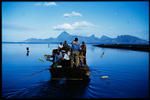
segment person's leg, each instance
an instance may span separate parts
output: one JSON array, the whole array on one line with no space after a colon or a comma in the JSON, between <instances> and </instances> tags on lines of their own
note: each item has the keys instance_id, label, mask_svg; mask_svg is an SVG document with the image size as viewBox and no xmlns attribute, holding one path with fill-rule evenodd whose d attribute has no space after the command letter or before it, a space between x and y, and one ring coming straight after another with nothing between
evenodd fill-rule
<instances>
[{"instance_id":1,"label":"person's leg","mask_svg":"<svg viewBox=\"0 0 150 100\"><path fill-rule=\"evenodd\" d=\"M83 61L86 66L86 52L84 52L84 61Z\"/></svg>"},{"instance_id":2,"label":"person's leg","mask_svg":"<svg viewBox=\"0 0 150 100\"><path fill-rule=\"evenodd\" d=\"M80 66L83 66L83 59L84 58L80 57Z\"/></svg>"},{"instance_id":3,"label":"person's leg","mask_svg":"<svg viewBox=\"0 0 150 100\"><path fill-rule=\"evenodd\" d=\"M77 61L76 63L77 59L76 61L77 58L76 55L77 57L76 52L75 50L73 53L73 59L75 67L77 66Z\"/></svg>"},{"instance_id":4,"label":"person's leg","mask_svg":"<svg viewBox=\"0 0 150 100\"><path fill-rule=\"evenodd\" d=\"M74 57L75 59L74 54L74 53L73 51L70 57L71 61L71 68L73 68L74 62Z\"/></svg>"},{"instance_id":5,"label":"person's leg","mask_svg":"<svg viewBox=\"0 0 150 100\"><path fill-rule=\"evenodd\" d=\"M76 52L76 67L78 67L80 62L79 59L79 52Z\"/></svg>"}]
</instances>

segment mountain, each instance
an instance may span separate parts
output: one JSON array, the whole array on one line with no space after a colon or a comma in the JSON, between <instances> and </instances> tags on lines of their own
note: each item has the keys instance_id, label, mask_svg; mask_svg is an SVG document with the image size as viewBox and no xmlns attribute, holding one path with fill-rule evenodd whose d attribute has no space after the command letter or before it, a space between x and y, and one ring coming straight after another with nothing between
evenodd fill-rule
<instances>
[{"instance_id":1,"label":"mountain","mask_svg":"<svg viewBox=\"0 0 150 100\"><path fill-rule=\"evenodd\" d=\"M115 40L117 40L115 41L121 44L144 44L148 41L146 41L137 37L132 36L128 35L120 35L122 36L118 36Z\"/></svg>"},{"instance_id":2,"label":"mountain","mask_svg":"<svg viewBox=\"0 0 150 100\"><path fill-rule=\"evenodd\" d=\"M115 38L111 38L107 36L104 35L99 38L94 35L88 36L90 37L82 36L72 35L65 31L64 31L56 38L51 38L43 39L39 39L31 38L24 41L27 42L62 42L66 40L69 44L70 43L74 40L74 38L78 37L78 38L80 42L85 41L87 43L92 43L107 44L148 44L148 41L144 40L134 36L128 35L122 35L118 36Z\"/></svg>"},{"instance_id":3,"label":"mountain","mask_svg":"<svg viewBox=\"0 0 150 100\"><path fill-rule=\"evenodd\" d=\"M70 38L69 32L68 34L66 31L62 32L57 38L57 39L63 40L67 38Z\"/></svg>"},{"instance_id":4,"label":"mountain","mask_svg":"<svg viewBox=\"0 0 150 100\"><path fill-rule=\"evenodd\" d=\"M100 39L101 42L105 44L105 43L108 44L112 43L113 41L113 39L107 36L103 35Z\"/></svg>"}]
</instances>

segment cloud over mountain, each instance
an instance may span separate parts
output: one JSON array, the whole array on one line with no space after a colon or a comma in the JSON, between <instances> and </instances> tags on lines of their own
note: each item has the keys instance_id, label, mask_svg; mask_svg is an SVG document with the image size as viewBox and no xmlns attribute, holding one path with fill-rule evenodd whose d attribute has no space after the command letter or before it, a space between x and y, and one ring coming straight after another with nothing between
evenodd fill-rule
<instances>
[{"instance_id":1,"label":"cloud over mountain","mask_svg":"<svg viewBox=\"0 0 150 100\"><path fill-rule=\"evenodd\" d=\"M73 11L70 13L66 13L62 16L66 17L70 17L77 16L81 17L82 15L82 14L78 12Z\"/></svg>"},{"instance_id":2,"label":"cloud over mountain","mask_svg":"<svg viewBox=\"0 0 150 100\"><path fill-rule=\"evenodd\" d=\"M53 27L54 30L79 30L80 28L80 30L85 28L95 26L91 23L86 21L81 21L79 22L75 22L71 24L70 23L66 23L58 25Z\"/></svg>"}]
</instances>

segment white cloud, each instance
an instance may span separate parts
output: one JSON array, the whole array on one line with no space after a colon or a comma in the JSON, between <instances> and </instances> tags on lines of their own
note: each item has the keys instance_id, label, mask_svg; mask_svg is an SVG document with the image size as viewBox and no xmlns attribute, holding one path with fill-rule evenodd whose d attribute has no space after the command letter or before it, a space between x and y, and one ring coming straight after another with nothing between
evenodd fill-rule
<instances>
[{"instance_id":1,"label":"white cloud","mask_svg":"<svg viewBox=\"0 0 150 100\"><path fill-rule=\"evenodd\" d=\"M56 6L56 3L54 2L46 2L42 5L47 6Z\"/></svg>"},{"instance_id":2,"label":"white cloud","mask_svg":"<svg viewBox=\"0 0 150 100\"><path fill-rule=\"evenodd\" d=\"M86 21L82 21L80 22L76 22L71 25L77 29L85 27L93 26L93 24Z\"/></svg>"},{"instance_id":3,"label":"white cloud","mask_svg":"<svg viewBox=\"0 0 150 100\"><path fill-rule=\"evenodd\" d=\"M54 30L73 30L74 28L71 24L67 23L63 23L65 24L58 25L53 27Z\"/></svg>"},{"instance_id":4,"label":"white cloud","mask_svg":"<svg viewBox=\"0 0 150 100\"><path fill-rule=\"evenodd\" d=\"M70 17L77 16L81 17L82 15L82 14L78 12L73 11L70 13L66 13L62 16L66 17Z\"/></svg>"},{"instance_id":5,"label":"white cloud","mask_svg":"<svg viewBox=\"0 0 150 100\"><path fill-rule=\"evenodd\" d=\"M71 24L70 23L66 23L59 25L53 27L54 30L76 30L83 29L89 27L93 27L94 25L93 24L86 21L81 21L79 22L75 22Z\"/></svg>"},{"instance_id":6,"label":"white cloud","mask_svg":"<svg viewBox=\"0 0 150 100\"><path fill-rule=\"evenodd\" d=\"M42 2L44 3L39 2L41 3L36 3L35 6L47 6L45 7L52 6L56 6L57 5L56 2Z\"/></svg>"}]
</instances>

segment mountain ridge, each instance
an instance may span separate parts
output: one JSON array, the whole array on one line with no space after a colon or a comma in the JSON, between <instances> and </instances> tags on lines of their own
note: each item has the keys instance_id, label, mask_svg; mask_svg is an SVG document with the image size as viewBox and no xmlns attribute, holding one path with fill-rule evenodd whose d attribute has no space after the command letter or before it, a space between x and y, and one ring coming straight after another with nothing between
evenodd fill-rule
<instances>
[{"instance_id":1,"label":"mountain ridge","mask_svg":"<svg viewBox=\"0 0 150 100\"><path fill-rule=\"evenodd\" d=\"M141 39L137 37L129 35L120 35L115 38L111 38L107 36L104 35L99 38L94 35L94 34L88 37L84 36L82 36L72 35L65 31L64 31L60 33L60 35L55 38L51 38L51 37L46 39L42 39L30 38L24 41L25 42L62 42L66 40L69 44L70 43L74 40L74 38L78 37L79 41L81 42L83 41L87 43L92 43L107 44L148 44L148 41L147 41L143 39Z\"/></svg>"}]
</instances>

